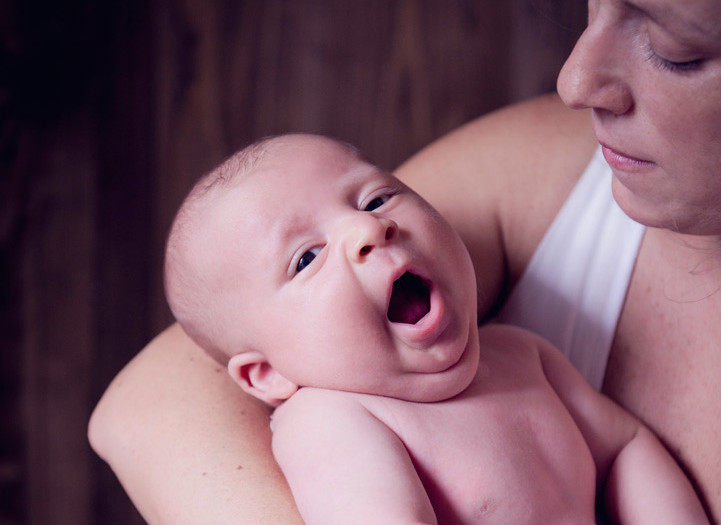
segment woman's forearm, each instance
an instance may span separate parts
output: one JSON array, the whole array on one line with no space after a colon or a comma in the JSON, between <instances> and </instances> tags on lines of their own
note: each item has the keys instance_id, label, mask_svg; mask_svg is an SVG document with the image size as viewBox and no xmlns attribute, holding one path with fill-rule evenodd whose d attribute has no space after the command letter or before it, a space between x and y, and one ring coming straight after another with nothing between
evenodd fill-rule
<instances>
[{"instance_id":1,"label":"woman's forearm","mask_svg":"<svg viewBox=\"0 0 721 525\"><path fill-rule=\"evenodd\" d=\"M94 449L111 467L143 516L150 524L301 523L289 490L271 454L267 407L246 395L230 380L224 368L207 357L182 331L179 326L174 325L161 334L121 371L107 390L93 413L89 428L89 439Z\"/></svg>"}]
</instances>

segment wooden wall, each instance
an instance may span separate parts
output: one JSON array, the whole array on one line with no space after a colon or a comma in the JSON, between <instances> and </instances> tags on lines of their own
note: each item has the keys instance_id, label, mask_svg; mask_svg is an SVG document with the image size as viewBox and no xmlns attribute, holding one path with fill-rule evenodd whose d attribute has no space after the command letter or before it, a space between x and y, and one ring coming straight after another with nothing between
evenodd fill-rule
<instances>
[{"instance_id":1,"label":"wooden wall","mask_svg":"<svg viewBox=\"0 0 721 525\"><path fill-rule=\"evenodd\" d=\"M1 0L0 9L0 414L0 524L142 524L108 467L91 453L84 434L91 409L114 374L155 334L171 321L161 293L160 274L163 240L174 211L195 178L242 145L267 134L294 131L326 133L358 145L374 160L390 169L425 144L466 121L505 104L554 89L556 73L583 26L586 2L571 0L104 0Z\"/></svg>"}]
</instances>

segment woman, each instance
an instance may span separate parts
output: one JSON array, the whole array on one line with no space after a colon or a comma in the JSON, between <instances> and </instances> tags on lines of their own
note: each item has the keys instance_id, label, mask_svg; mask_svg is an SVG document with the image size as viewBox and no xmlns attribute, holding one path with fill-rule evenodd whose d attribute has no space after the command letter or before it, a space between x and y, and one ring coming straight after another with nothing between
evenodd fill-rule
<instances>
[{"instance_id":1,"label":"woman","mask_svg":"<svg viewBox=\"0 0 721 525\"><path fill-rule=\"evenodd\" d=\"M510 302L499 310L501 319L537 326L582 364L587 356L567 333L593 333L593 339L580 337L580 346L598 347L606 362L598 363L595 350L585 373L609 395L647 423L669 447L694 483L714 522L721 522L721 330L721 116L721 3L716 0L696 0L680 4L671 0L589 0L589 24L559 76L558 90L567 107L592 111L570 111L555 97L546 97L492 114L468 125L432 145L401 167L397 174L438 208L460 232L472 253L481 288L479 312L492 316L511 289ZM90 426L90 440L99 454L109 462L147 521L181 523L291 523L299 521L286 487L270 456L266 410L238 394L228 378L174 326L154 340L116 379L97 408ZM621 211L648 228L640 228L624 217L613 231L601 227L588 248L614 246L616 237L625 245L615 267L596 263L601 256L592 251L579 275L581 289L593 288L596 274L610 275L612 285L591 293L591 310L555 301L563 317L544 319L524 310L544 311L563 291L568 271L543 273L543 246L553 245L546 235L556 231L556 242L568 240L555 219L573 189L573 203L582 186L605 180L594 193L608 191L609 183ZM585 319L595 311L595 294L620 288L599 310L604 319ZM561 253L575 260L580 245L574 241ZM609 168L598 157L598 143Z\"/></svg>"}]
</instances>

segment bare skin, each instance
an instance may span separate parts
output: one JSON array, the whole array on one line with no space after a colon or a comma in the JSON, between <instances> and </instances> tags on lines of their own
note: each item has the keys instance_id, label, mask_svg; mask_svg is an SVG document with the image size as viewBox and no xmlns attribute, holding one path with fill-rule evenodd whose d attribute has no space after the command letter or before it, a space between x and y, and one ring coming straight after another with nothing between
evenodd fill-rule
<instances>
[{"instance_id":1,"label":"bare skin","mask_svg":"<svg viewBox=\"0 0 721 525\"><path fill-rule=\"evenodd\" d=\"M594 390L556 349L527 331L497 324L478 328L474 269L462 240L433 208L391 175L364 161L353 149L324 137L296 134L268 140L236 154L199 182L179 211L167 243L165 284L168 301L181 326L208 347L226 352L229 372L243 390L274 407L272 447L306 523L456 523L594 523L595 495L602 496L605 511L622 523L704 523L704 512L687 479L656 438L634 418ZM408 278L417 284L409 295ZM417 301L424 290L428 301Z\"/></svg>"},{"instance_id":2,"label":"bare skin","mask_svg":"<svg viewBox=\"0 0 721 525\"><path fill-rule=\"evenodd\" d=\"M91 419L89 433L92 446L112 467L129 496L147 522L154 524L302 523L283 475L272 458L270 447L269 408L251 396L241 393L224 368L209 357L189 339L178 325L173 325L157 337L127 365L111 384Z\"/></svg>"},{"instance_id":3,"label":"bare skin","mask_svg":"<svg viewBox=\"0 0 721 525\"><path fill-rule=\"evenodd\" d=\"M613 403L592 389L554 347L522 330L492 324L479 329L482 354L474 381L457 397L433 403L416 403L386 397L305 387L277 409L274 420L273 448L309 523L442 523L446 524L497 523L595 523L594 502L596 490L603 496L616 523L707 523L699 502L675 463L651 433Z\"/></svg>"},{"instance_id":4,"label":"bare skin","mask_svg":"<svg viewBox=\"0 0 721 525\"><path fill-rule=\"evenodd\" d=\"M657 434L676 457L700 492L716 524L721 520L721 406L721 353L721 327L718 321L721 317L721 268L717 259L719 254L706 255L692 247L695 240L663 230L650 230L645 237L610 357L604 391L639 417Z\"/></svg>"},{"instance_id":5,"label":"bare skin","mask_svg":"<svg viewBox=\"0 0 721 525\"><path fill-rule=\"evenodd\" d=\"M721 311L721 253L714 238L685 235L662 229L649 229L645 235L612 348L603 391L649 425L678 459L700 492L715 523L721 520L721 452L718 445L721 434L721 385L718 380L721 375L721 327L718 322ZM524 194L541 196L534 205L534 220L520 212L522 207L532 205L530 200L514 196L507 208L501 203L500 230L514 242L503 242L511 285L526 266L534 249L566 195L559 188L569 191L576 178L569 175L583 168L573 168L574 163L584 164L597 144L587 111L568 115L550 98L478 122L434 146L448 148L444 153L473 162L493 153L484 149L471 161L472 153L463 149L468 135L475 134L474 139L486 144L485 132L494 129L495 120L517 137L535 126L514 119L530 115L533 122L542 117L561 127L557 142L541 136L530 136L530 155L543 160L527 172L521 167L514 171L513 181L497 193L508 195L522 187ZM406 182L428 198L441 213L453 215L452 223L471 246L478 242L470 229L481 207L494 205L472 195L467 198L467 208L450 204L464 201L465 191L451 196L447 191L441 202L433 200L438 189L433 187L432 171L441 167L429 165L430 151L422 153L400 169L400 177L410 174ZM414 169L421 166L429 178L421 181ZM475 255L476 268L488 267ZM472 171L467 177L482 177L481 172ZM541 133L544 125L539 122L536 129ZM542 216L549 222L535 222Z\"/></svg>"},{"instance_id":6,"label":"bare skin","mask_svg":"<svg viewBox=\"0 0 721 525\"><path fill-rule=\"evenodd\" d=\"M95 411L88 433L94 448L111 465L144 516L152 523L225 523L232 517L234 523L299 522L288 489L271 456L266 410L253 399L238 392L232 381L174 326L148 345L111 385ZM597 147L588 112L566 109L557 97L551 96L510 108L478 120L431 145L396 171L398 176L430 202L457 228L470 250L477 274L484 277L478 300L481 317L498 301L505 284L512 285L522 272L542 236ZM665 231L650 230L644 241L612 351L604 391L645 421L662 439L687 470L717 523L721 517L721 451L717 445L721 434L720 386L721 356L717 351L721 337L717 324L720 294L708 294L693 302L681 302L668 293L671 282L683 292L698 288L698 266L684 267L689 246ZM707 260L706 287L712 292L720 281L717 266ZM202 489L207 503L195 509L191 503ZM207 483L212 474L218 483Z\"/></svg>"}]
</instances>

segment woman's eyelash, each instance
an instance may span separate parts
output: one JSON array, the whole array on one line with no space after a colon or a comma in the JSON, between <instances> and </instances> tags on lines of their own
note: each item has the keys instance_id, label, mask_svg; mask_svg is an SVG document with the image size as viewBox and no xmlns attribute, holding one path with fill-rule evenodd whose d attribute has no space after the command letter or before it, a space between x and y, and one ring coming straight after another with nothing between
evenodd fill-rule
<instances>
[{"instance_id":1,"label":"woman's eyelash","mask_svg":"<svg viewBox=\"0 0 721 525\"><path fill-rule=\"evenodd\" d=\"M675 62L665 59L657 54L650 46L648 46L647 53L647 58L656 66L665 71L680 72L694 71L700 67L702 63L702 59L698 59L684 62Z\"/></svg>"}]
</instances>

